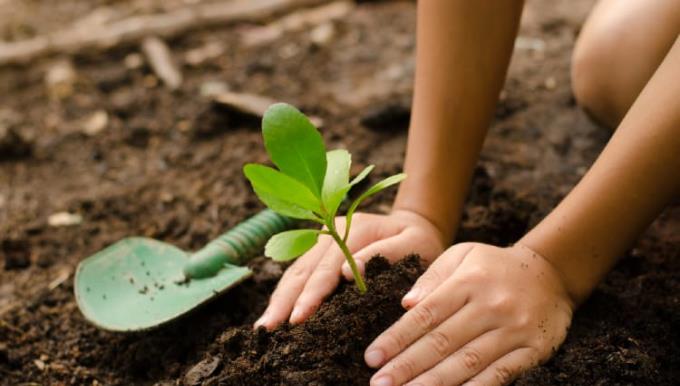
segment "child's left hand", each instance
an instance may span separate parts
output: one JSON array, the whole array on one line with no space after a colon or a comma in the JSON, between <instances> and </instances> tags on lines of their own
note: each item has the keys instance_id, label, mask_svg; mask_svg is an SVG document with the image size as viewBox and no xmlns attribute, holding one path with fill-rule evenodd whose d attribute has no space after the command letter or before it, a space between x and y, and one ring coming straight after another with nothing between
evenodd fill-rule
<instances>
[{"instance_id":1,"label":"child's left hand","mask_svg":"<svg viewBox=\"0 0 680 386\"><path fill-rule=\"evenodd\" d=\"M371 367L382 367L371 379L372 386L421 385L505 385L529 368L549 358L565 338L572 318L573 303L566 291L560 274L547 260L525 247L517 245L509 248L500 248L478 243L465 243L452 246L435 261L401 302L409 310L404 316L375 340L366 350L365 359Z\"/></svg>"}]
</instances>

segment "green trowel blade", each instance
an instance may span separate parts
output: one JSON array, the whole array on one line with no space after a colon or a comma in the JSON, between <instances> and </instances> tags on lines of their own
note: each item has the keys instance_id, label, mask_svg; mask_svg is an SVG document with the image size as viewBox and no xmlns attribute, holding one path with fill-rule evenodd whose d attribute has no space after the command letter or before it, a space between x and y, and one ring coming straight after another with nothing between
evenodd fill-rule
<instances>
[{"instance_id":1,"label":"green trowel blade","mask_svg":"<svg viewBox=\"0 0 680 386\"><path fill-rule=\"evenodd\" d=\"M239 283L250 276L252 272L247 268L227 264L214 276L201 279L184 280L183 269L187 262L190 254L168 244L147 238L133 237L124 239L93 255L82 261L78 267L75 277L75 292L78 305L85 317L94 324L104 329L115 331L131 331L148 329L172 320L188 312Z\"/></svg>"}]
</instances>

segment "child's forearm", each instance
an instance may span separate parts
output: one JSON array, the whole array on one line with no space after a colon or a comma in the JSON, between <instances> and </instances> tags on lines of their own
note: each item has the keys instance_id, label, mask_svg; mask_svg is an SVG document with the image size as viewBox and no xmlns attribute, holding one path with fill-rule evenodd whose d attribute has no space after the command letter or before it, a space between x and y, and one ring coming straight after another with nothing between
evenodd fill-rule
<instances>
[{"instance_id":1,"label":"child's forearm","mask_svg":"<svg viewBox=\"0 0 680 386\"><path fill-rule=\"evenodd\" d=\"M409 177L401 186L395 204L395 209L405 209L417 212L435 224L440 230L447 243L451 241L456 230L469 181L486 133L498 95L502 86L517 30L522 8L522 0L495 2L460 0L420 0L418 4L417 57L414 98L405 165L405 170Z\"/></svg>"},{"instance_id":2,"label":"child's forearm","mask_svg":"<svg viewBox=\"0 0 680 386\"><path fill-rule=\"evenodd\" d=\"M572 297L578 303L584 299L622 253L627 249L670 200L680 194L680 76L680 38L678 38L662 63L634 103L605 149L591 169L582 180L554 211L520 241L552 262L562 274Z\"/></svg>"}]
</instances>

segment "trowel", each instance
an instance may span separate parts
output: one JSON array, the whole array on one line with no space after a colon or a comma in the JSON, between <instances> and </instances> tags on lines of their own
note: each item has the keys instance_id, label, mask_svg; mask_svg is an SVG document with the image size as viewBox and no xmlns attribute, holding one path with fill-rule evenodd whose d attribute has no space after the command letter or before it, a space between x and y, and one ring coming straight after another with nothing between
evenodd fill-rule
<instances>
[{"instance_id":1,"label":"trowel","mask_svg":"<svg viewBox=\"0 0 680 386\"><path fill-rule=\"evenodd\" d=\"M293 220L267 209L246 220L212 241L195 253L187 252L169 244L149 238L133 237L123 239L80 262L75 273L74 288L77 304L85 318L100 328L113 331L136 331L154 328L181 316L214 298L248 278L253 273L245 265L249 259L261 252L263 246L271 236L293 226Z\"/></svg>"}]
</instances>

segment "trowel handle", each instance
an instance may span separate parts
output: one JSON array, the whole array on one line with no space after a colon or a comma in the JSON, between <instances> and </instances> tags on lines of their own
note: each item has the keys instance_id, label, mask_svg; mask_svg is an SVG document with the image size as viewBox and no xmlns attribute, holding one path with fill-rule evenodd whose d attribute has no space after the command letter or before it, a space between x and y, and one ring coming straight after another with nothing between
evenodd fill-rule
<instances>
[{"instance_id":1,"label":"trowel handle","mask_svg":"<svg viewBox=\"0 0 680 386\"><path fill-rule=\"evenodd\" d=\"M268 209L266 209L240 223L230 230L210 242L204 247L193 254L184 268L184 273L187 278L203 278L213 276L223 267L225 263L236 265L242 265L260 252L265 244L271 236L292 227L295 221Z\"/></svg>"}]
</instances>

